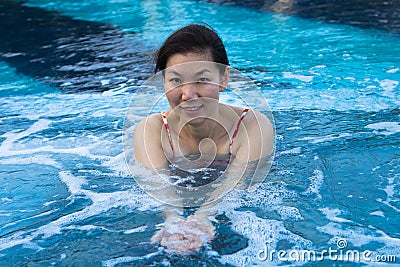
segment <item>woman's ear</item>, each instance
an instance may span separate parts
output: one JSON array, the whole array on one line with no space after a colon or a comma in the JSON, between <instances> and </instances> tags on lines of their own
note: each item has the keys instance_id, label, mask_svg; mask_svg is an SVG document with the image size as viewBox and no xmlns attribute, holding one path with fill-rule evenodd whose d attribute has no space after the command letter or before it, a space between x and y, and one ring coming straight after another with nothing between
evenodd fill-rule
<instances>
[{"instance_id":1,"label":"woman's ear","mask_svg":"<svg viewBox=\"0 0 400 267\"><path fill-rule=\"evenodd\" d=\"M220 92L224 91L227 87L229 82L230 76L230 67L228 66L226 66L224 74L222 76L220 86L220 90L219 90Z\"/></svg>"}]
</instances>

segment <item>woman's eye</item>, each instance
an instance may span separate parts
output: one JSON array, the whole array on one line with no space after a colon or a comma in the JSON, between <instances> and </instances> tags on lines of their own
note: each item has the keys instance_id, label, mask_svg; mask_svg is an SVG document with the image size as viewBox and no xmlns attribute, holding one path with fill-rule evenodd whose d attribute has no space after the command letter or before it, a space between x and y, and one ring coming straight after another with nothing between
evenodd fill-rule
<instances>
[{"instance_id":1,"label":"woman's eye","mask_svg":"<svg viewBox=\"0 0 400 267\"><path fill-rule=\"evenodd\" d=\"M199 77L198 82L205 83L211 81L207 78L203 77L201 78L200 79Z\"/></svg>"},{"instance_id":2,"label":"woman's eye","mask_svg":"<svg viewBox=\"0 0 400 267\"><path fill-rule=\"evenodd\" d=\"M180 79L178 78L172 78L169 80L171 83L176 83L174 84L180 83Z\"/></svg>"}]
</instances>

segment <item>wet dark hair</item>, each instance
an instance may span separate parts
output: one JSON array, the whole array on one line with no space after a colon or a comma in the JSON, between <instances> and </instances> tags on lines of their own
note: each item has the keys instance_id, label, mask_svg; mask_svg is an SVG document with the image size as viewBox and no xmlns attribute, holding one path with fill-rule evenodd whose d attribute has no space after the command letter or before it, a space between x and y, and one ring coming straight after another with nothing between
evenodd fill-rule
<instances>
[{"instance_id":1,"label":"wet dark hair","mask_svg":"<svg viewBox=\"0 0 400 267\"><path fill-rule=\"evenodd\" d=\"M214 62L229 65L226 51L222 41L214 29L207 25L194 24L190 24L176 31L167 38L156 54L156 60L155 73L164 70L166 67L169 57L176 54L184 54L192 52L195 53L210 53Z\"/></svg>"}]
</instances>

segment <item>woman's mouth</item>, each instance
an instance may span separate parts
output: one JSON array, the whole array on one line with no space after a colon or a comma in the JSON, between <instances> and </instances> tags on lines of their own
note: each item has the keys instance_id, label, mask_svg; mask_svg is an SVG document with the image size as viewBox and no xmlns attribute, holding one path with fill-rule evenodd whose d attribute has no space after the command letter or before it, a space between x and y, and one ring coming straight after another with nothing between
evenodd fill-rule
<instances>
[{"instance_id":1,"label":"woman's mouth","mask_svg":"<svg viewBox=\"0 0 400 267\"><path fill-rule=\"evenodd\" d=\"M203 106L201 105L197 106L193 106L181 107L186 113L195 113L199 111Z\"/></svg>"}]
</instances>

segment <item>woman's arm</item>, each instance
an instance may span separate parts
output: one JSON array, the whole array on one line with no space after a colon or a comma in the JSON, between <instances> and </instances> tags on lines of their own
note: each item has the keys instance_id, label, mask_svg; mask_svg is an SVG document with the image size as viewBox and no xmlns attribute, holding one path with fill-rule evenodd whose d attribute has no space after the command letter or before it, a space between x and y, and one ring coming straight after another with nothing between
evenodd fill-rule
<instances>
[{"instance_id":1,"label":"woman's arm","mask_svg":"<svg viewBox=\"0 0 400 267\"><path fill-rule=\"evenodd\" d=\"M268 118L262 113L257 111L250 110L243 121L244 127L241 132L238 146L236 152L236 159L242 161L249 162L261 159L273 154L274 148L274 129L272 124Z\"/></svg>"},{"instance_id":2,"label":"woman's arm","mask_svg":"<svg viewBox=\"0 0 400 267\"><path fill-rule=\"evenodd\" d=\"M134 143L135 157L136 161L147 168L152 169L165 166L167 161L162 147L161 140L161 133L163 124L159 114L154 114L148 117L147 117L140 122L135 128L134 139Z\"/></svg>"},{"instance_id":3,"label":"woman's arm","mask_svg":"<svg viewBox=\"0 0 400 267\"><path fill-rule=\"evenodd\" d=\"M165 203L175 206L182 206L182 201L181 197L177 192L177 188L173 185L169 179L170 174L167 160L161 144L161 133L163 125L159 114L154 114L144 119L136 126L134 136L134 149L136 161L148 169L152 171L151 175L136 178L137 181L143 189L144 189L154 197ZM170 213L166 213L166 217L170 217Z\"/></svg>"}]
</instances>

